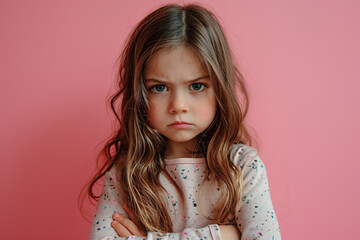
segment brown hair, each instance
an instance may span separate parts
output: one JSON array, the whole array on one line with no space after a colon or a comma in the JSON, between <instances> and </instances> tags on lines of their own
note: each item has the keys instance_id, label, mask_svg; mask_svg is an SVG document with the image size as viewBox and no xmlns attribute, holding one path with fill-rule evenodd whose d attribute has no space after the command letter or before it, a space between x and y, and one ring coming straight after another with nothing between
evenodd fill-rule
<instances>
[{"instance_id":1,"label":"brown hair","mask_svg":"<svg viewBox=\"0 0 360 240\"><path fill-rule=\"evenodd\" d=\"M243 77L234 64L229 46L222 29L215 16L209 11L199 5L191 4L183 6L172 4L157 9L140 21L128 39L120 58L117 86L119 87L116 93L111 97L110 104L118 123L118 129L105 145L102 152L106 156L106 160L91 181L88 188L89 196L96 200L99 196L94 195L93 188L95 183L108 171L113 167L116 169L120 196L136 215L142 228L146 232L150 231L163 232L172 232L173 227L163 196L164 190L159 181L159 174L163 173L171 180L165 169L164 154L166 147L166 139L150 126L147 120L148 103L147 92L144 81L144 71L147 61L160 50L183 45L192 49L197 55L206 69L214 85L217 106L217 110L214 120L210 126L197 137L199 145L199 152L205 157L209 170L206 178L213 174L220 187L222 192L219 206L213 219L219 224L233 223L235 219L235 207L241 196L242 187L241 172L230 159L230 154L233 144L240 143L251 145L251 137L246 128L244 121L249 105L248 96ZM239 89L243 99L240 106L235 89Z\"/></svg>"}]
</instances>

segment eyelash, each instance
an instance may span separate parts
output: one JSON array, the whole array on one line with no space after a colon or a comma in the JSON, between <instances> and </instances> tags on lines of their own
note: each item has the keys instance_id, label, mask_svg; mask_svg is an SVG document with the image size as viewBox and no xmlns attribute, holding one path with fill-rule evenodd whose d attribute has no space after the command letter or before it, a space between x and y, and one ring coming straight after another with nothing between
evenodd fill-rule
<instances>
[{"instance_id":1,"label":"eyelash","mask_svg":"<svg viewBox=\"0 0 360 240\"><path fill-rule=\"evenodd\" d=\"M157 91L154 89L158 86L164 86L167 91L167 87L163 84L157 84L152 86L148 89L155 93L161 93L165 91L166 90L162 91ZM203 89L207 87L207 85L203 83L192 83L191 85L190 83L190 88L195 84L201 84L201 86L200 90L192 90L191 88L192 91L199 92L203 90Z\"/></svg>"}]
</instances>

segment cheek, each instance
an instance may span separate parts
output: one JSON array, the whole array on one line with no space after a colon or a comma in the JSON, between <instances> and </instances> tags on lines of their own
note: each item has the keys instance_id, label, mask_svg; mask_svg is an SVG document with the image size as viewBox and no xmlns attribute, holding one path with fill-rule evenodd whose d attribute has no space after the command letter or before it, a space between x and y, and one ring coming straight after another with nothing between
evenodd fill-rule
<instances>
[{"instance_id":1,"label":"cheek","mask_svg":"<svg viewBox=\"0 0 360 240\"><path fill-rule=\"evenodd\" d=\"M159 106L159 103L155 103L152 101L150 101L150 103L147 117L150 124L152 125L156 124L159 120L159 117L161 120L161 111L160 113L161 106Z\"/></svg>"},{"instance_id":2,"label":"cheek","mask_svg":"<svg viewBox=\"0 0 360 240\"><path fill-rule=\"evenodd\" d=\"M212 121L215 115L216 111L216 105L215 101L208 101L207 101L200 105L199 103L198 108L198 116L203 118L210 122ZM210 102L210 104L208 103Z\"/></svg>"}]
</instances>

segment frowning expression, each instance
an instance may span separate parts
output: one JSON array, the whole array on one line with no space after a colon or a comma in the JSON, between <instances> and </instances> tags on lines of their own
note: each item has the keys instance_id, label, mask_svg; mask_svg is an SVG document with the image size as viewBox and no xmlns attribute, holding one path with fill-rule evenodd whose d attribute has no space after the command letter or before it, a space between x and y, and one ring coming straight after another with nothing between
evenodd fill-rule
<instances>
[{"instance_id":1,"label":"frowning expression","mask_svg":"<svg viewBox=\"0 0 360 240\"><path fill-rule=\"evenodd\" d=\"M213 120L216 112L216 103L212 81L210 80L207 72L202 66L197 56L189 47L179 46L175 48L162 50L152 57L147 63L145 70L145 82L148 93L148 98L150 103L148 115L148 120L151 126L155 128L158 132L167 138L168 143L176 144L187 143L195 141L195 137L209 126Z\"/></svg>"}]
</instances>

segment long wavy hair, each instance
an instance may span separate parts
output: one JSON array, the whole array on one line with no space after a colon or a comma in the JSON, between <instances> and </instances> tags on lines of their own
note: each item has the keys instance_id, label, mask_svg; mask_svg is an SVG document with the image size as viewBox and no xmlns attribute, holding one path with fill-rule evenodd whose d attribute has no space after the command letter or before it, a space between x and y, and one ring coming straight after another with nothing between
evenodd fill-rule
<instances>
[{"instance_id":1,"label":"long wavy hair","mask_svg":"<svg viewBox=\"0 0 360 240\"><path fill-rule=\"evenodd\" d=\"M198 144L198 153L205 157L208 168L208 174L204 179L213 175L221 190L219 205L212 217L218 224L230 224L235 222L235 207L241 197L242 185L242 179L241 172L230 159L230 154L233 144L240 143L251 145L252 139L244 122L249 106L248 95L243 77L234 64L233 58L222 28L213 13L199 5L194 4L184 5L169 4L162 7L152 12L141 21L137 25L128 38L123 51L118 60L120 62L117 80L117 92L109 99L112 110L116 117L117 123L117 129L106 143L100 155L105 155L106 159L88 185L88 195L96 201L99 197L93 191L94 184L108 171L112 168L116 170L120 196L137 217L139 224L143 231L172 232L173 227L164 196L165 190L160 184L159 176L162 172L168 179L172 181L165 168L164 153L166 149L166 139L150 126L147 120L147 116L149 105L144 79L144 70L147 62L155 54L161 50L182 45L191 48L196 53L209 75L214 84L217 107L217 111L213 121L207 129L197 136ZM236 91L238 88L242 100L240 105Z\"/></svg>"}]
</instances>

